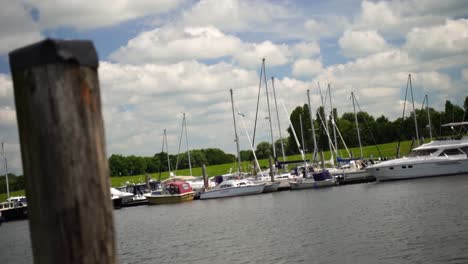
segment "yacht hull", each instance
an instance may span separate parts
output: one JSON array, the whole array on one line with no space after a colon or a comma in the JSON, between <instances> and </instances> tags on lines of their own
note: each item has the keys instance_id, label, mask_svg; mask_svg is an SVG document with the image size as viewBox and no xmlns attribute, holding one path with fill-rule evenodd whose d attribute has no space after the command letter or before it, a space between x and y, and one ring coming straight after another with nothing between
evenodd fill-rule
<instances>
[{"instance_id":1,"label":"yacht hull","mask_svg":"<svg viewBox=\"0 0 468 264\"><path fill-rule=\"evenodd\" d=\"M468 174L468 159L447 159L433 160L425 162L412 163L404 162L400 164L395 162L385 166L371 167L365 169L380 181L384 181L405 179L429 177L464 174Z\"/></svg>"},{"instance_id":2,"label":"yacht hull","mask_svg":"<svg viewBox=\"0 0 468 264\"><path fill-rule=\"evenodd\" d=\"M278 189L280 185L280 183L278 182L267 182L269 183L265 183L264 186L263 193L275 192L279 190Z\"/></svg>"},{"instance_id":3,"label":"yacht hull","mask_svg":"<svg viewBox=\"0 0 468 264\"><path fill-rule=\"evenodd\" d=\"M262 193L264 189L264 185L248 185L250 186L237 187L227 188L217 189L206 191L202 193L201 192L200 198L201 200L208 199L212 199L229 197L240 196L256 194Z\"/></svg>"},{"instance_id":4,"label":"yacht hull","mask_svg":"<svg viewBox=\"0 0 468 264\"><path fill-rule=\"evenodd\" d=\"M149 205L150 204L158 205L165 204L170 204L186 202L191 201L194 199L195 193L194 191L182 194L177 194L169 195L171 194L165 195L164 194L158 195L145 195L148 200Z\"/></svg>"},{"instance_id":5,"label":"yacht hull","mask_svg":"<svg viewBox=\"0 0 468 264\"><path fill-rule=\"evenodd\" d=\"M372 176L370 172L363 169L364 170L349 170L351 169L339 170L338 169L334 171L330 171L330 172L337 180L339 184L359 183L366 182L375 181L375 177Z\"/></svg>"},{"instance_id":6,"label":"yacht hull","mask_svg":"<svg viewBox=\"0 0 468 264\"><path fill-rule=\"evenodd\" d=\"M3 218L4 221L10 221L26 219L28 218L27 210L27 206L22 206L18 207L10 208L0 211L0 218Z\"/></svg>"},{"instance_id":7,"label":"yacht hull","mask_svg":"<svg viewBox=\"0 0 468 264\"><path fill-rule=\"evenodd\" d=\"M314 188L329 187L337 185L335 180L313 181L315 180L304 180L301 182L290 182L291 190L295 190L306 189Z\"/></svg>"}]
</instances>

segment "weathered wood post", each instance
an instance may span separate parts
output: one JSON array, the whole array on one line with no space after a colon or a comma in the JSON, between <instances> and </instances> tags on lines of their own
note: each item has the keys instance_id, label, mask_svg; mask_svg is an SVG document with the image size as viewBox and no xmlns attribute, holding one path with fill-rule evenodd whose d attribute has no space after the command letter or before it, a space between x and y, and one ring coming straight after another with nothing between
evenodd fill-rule
<instances>
[{"instance_id":1,"label":"weathered wood post","mask_svg":"<svg viewBox=\"0 0 468 264\"><path fill-rule=\"evenodd\" d=\"M204 164L202 164L202 172L204 184L205 189L206 187L207 189L209 185L208 183L208 179L206 169L206 165Z\"/></svg>"},{"instance_id":2,"label":"weathered wood post","mask_svg":"<svg viewBox=\"0 0 468 264\"><path fill-rule=\"evenodd\" d=\"M11 52L9 58L13 82L24 174L26 179L26 193L28 201L29 222L34 261L36 263L116 263L116 254L113 214L110 195L109 172L105 150L104 129L101 110L101 102L97 71L98 59L93 43L89 41L69 41L48 39Z\"/></svg>"}]
</instances>

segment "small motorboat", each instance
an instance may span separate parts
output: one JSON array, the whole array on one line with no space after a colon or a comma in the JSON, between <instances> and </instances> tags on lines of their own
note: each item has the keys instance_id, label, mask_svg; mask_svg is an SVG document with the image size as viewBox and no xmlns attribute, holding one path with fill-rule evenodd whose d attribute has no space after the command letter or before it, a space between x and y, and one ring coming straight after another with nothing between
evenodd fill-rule
<instances>
[{"instance_id":1,"label":"small motorboat","mask_svg":"<svg viewBox=\"0 0 468 264\"><path fill-rule=\"evenodd\" d=\"M6 202L4 202L0 203L0 218L5 221L19 220L23 219L27 219L28 214L27 213L27 202L26 197L22 196L18 196L16 197L12 197L8 198Z\"/></svg>"},{"instance_id":2,"label":"small motorboat","mask_svg":"<svg viewBox=\"0 0 468 264\"><path fill-rule=\"evenodd\" d=\"M171 181L163 184L161 190L152 191L151 193L143 195L148 199L149 204L168 204L185 202L194 200L195 193L192 189L191 185L187 182L183 181Z\"/></svg>"}]
</instances>

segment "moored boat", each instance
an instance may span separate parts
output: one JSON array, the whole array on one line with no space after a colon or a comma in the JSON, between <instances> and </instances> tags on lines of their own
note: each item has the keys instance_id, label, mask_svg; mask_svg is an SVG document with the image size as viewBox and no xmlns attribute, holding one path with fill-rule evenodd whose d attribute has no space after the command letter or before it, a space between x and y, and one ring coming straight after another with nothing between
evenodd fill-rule
<instances>
[{"instance_id":1,"label":"moored boat","mask_svg":"<svg viewBox=\"0 0 468 264\"><path fill-rule=\"evenodd\" d=\"M325 170L320 172L312 174L312 177L308 177L301 179L296 180L298 181L292 181L290 182L291 190L307 189L312 188L330 187L336 185L336 181L327 170Z\"/></svg>"},{"instance_id":2,"label":"moored boat","mask_svg":"<svg viewBox=\"0 0 468 264\"><path fill-rule=\"evenodd\" d=\"M362 160L358 159L353 159L349 160L344 160L345 164L337 168L328 169L330 173L337 181L340 185L342 184L359 183L375 181L375 177L372 176L369 172L365 170L365 166ZM338 162L343 162L343 159L338 159Z\"/></svg>"},{"instance_id":3,"label":"moored boat","mask_svg":"<svg viewBox=\"0 0 468 264\"><path fill-rule=\"evenodd\" d=\"M269 181L271 182L267 182L259 183L264 185L263 193L275 192L278 191L280 184L280 182L273 182Z\"/></svg>"},{"instance_id":4,"label":"moored boat","mask_svg":"<svg viewBox=\"0 0 468 264\"><path fill-rule=\"evenodd\" d=\"M161 190L154 191L149 194L145 194L145 196L148 200L150 204L170 204L191 201L194 199L195 193L188 182L180 181L172 181L167 183L164 183Z\"/></svg>"},{"instance_id":5,"label":"moored boat","mask_svg":"<svg viewBox=\"0 0 468 264\"><path fill-rule=\"evenodd\" d=\"M367 167L366 170L380 181L394 180L426 177L456 175L468 173L468 137L459 139L445 140L437 140L422 145L414 149L407 157L386 161Z\"/></svg>"},{"instance_id":6,"label":"moored boat","mask_svg":"<svg viewBox=\"0 0 468 264\"><path fill-rule=\"evenodd\" d=\"M229 197L257 194L264 192L263 191L265 186L263 185L255 184L250 181L240 179L242 180L230 180L224 181L219 184L210 190L206 190L200 194L200 199L211 199Z\"/></svg>"},{"instance_id":7,"label":"moored boat","mask_svg":"<svg viewBox=\"0 0 468 264\"><path fill-rule=\"evenodd\" d=\"M28 214L27 213L27 206L26 197L22 196L17 196L19 197L12 197L8 198L6 202L4 202L0 203L0 214L1 218L5 221L9 221L27 219Z\"/></svg>"}]
</instances>

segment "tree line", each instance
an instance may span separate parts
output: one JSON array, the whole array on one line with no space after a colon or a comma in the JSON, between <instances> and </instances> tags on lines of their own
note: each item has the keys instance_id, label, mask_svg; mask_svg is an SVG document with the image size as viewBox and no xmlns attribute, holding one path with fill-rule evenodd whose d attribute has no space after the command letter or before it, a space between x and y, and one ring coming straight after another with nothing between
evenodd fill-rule
<instances>
[{"instance_id":1,"label":"tree line","mask_svg":"<svg viewBox=\"0 0 468 264\"><path fill-rule=\"evenodd\" d=\"M23 175L17 175L13 173L8 173L8 177L9 187L10 192L25 189L25 179ZM1 175L0 180L0 193L6 193L6 179L5 175Z\"/></svg>"},{"instance_id":2,"label":"tree line","mask_svg":"<svg viewBox=\"0 0 468 264\"><path fill-rule=\"evenodd\" d=\"M407 111L404 118L400 117L392 121L383 115L376 118L368 113L363 111L358 111L357 117L362 146L373 145L415 139L415 132L414 113ZM344 149L343 140L348 148L358 147L359 144L355 122L355 115L351 112L345 112L339 117L336 108L330 113L325 113L323 107L319 107L314 114L314 125L318 151L325 151L330 150L328 137L330 137L334 143L334 134L332 128L332 123L330 117L333 114L337 129L337 141L339 149ZM468 109L468 96L465 98L463 106L454 105L451 101L447 100L443 111L438 111L433 108L429 108L429 113L431 120L431 127L432 137L436 138L452 136L454 132L450 129L442 128L443 124L454 122L468 121L468 116L465 109ZM295 130L299 143L305 142L303 149L308 153L314 151L309 108L306 103L302 106L297 106L290 115L290 120ZM430 138L428 115L426 109L415 109L420 139ZM286 156L300 153L291 127L287 127L288 136L283 139L283 145ZM265 159L272 156L272 145L268 142L260 142L256 147L255 153L258 159ZM242 160L253 160L253 153L249 150L241 150L240 155ZM275 141L275 150L278 157L282 154L280 138ZM302 119L302 131L299 127ZM329 134L327 137L327 124L329 129ZM343 139L340 139L340 134Z\"/></svg>"},{"instance_id":3,"label":"tree line","mask_svg":"<svg viewBox=\"0 0 468 264\"><path fill-rule=\"evenodd\" d=\"M176 155L172 155L165 152L155 153L152 157L128 156L118 155L114 154L110 156L109 161L110 172L111 176L118 176L137 175L147 173L156 173L165 171L169 171L169 165L172 172L176 169L185 169L189 168L188 153L186 152ZM208 148L206 149L196 149L190 151L190 162L193 167L200 167L204 164L207 165L215 165L235 162L236 158L233 154L226 153L220 149L216 148Z\"/></svg>"},{"instance_id":4,"label":"tree line","mask_svg":"<svg viewBox=\"0 0 468 264\"><path fill-rule=\"evenodd\" d=\"M414 113L407 111L405 118L401 117L391 121L383 115L376 118L366 112L358 111L357 116L362 146L388 143L392 142L415 139L415 132ZM314 123L318 148L320 150L329 150L328 137L326 131L327 123L329 128L329 134L333 142L334 136L330 115L335 120L339 133L336 132L338 140L338 148L344 148L344 145L339 137L341 135L348 148L359 146L354 113L343 113L340 118L336 109L333 109L332 113L324 113L324 107L319 107L315 114ZM429 108L429 113L431 121L431 130L433 138L444 137L451 136L454 132L450 129L442 128L442 125L452 122L468 121L468 117L465 109L468 109L468 96L465 98L463 106L458 106L447 100L443 111L438 111L433 108ZM309 110L308 105L306 105L296 107L290 116L291 122L294 128L299 141L302 142L302 134L300 130L300 115L302 119L304 142L305 148L307 152L313 151L313 143ZM428 115L426 109L415 109L419 135L420 139L429 138L430 136ZM291 126L288 129L289 136L287 139L288 154L298 154L299 150L293 136L293 132ZM277 154L279 149L276 143Z\"/></svg>"}]
</instances>

